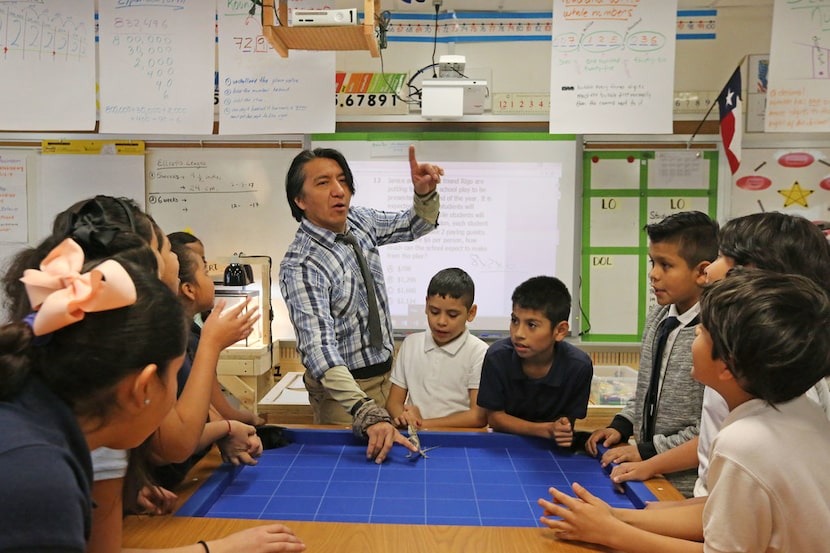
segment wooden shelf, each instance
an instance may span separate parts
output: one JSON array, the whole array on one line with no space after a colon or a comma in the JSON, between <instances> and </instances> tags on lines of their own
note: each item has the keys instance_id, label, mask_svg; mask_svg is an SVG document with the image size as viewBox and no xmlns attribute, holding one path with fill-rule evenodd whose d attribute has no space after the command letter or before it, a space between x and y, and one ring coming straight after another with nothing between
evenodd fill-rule
<instances>
[{"instance_id":1,"label":"wooden shelf","mask_svg":"<svg viewBox=\"0 0 830 553\"><path fill-rule=\"evenodd\" d=\"M375 31L375 16L380 10L380 0L364 0L364 18L362 24L342 26L306 27L288 27L288 8L285 0L262 0L262 18L263 34L280 56L287 57L290 49L325 51L358 50L368 50L373 57L379 57L379 49ZM275 16L275 4L278 1L279 20Z\"/></svg>"}]
</instances>

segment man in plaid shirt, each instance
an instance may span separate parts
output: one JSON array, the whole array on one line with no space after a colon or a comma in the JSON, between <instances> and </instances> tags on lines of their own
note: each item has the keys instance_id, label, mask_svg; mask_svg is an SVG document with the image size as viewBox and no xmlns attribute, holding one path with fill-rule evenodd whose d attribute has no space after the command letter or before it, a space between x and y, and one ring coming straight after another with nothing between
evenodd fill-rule
<instances>
[{"instance_id":1,"label":"man in plaid shirt","mask_svg":"<svg viewBox=\"0 0 830 553\"><path fill-rule=\"evenodd\" d=\"M444 170L436 165L417 163L414 147L410 146L409 159L414 192L412 208L399 212L386 212L359 206L349 207L355 189L353 176L343 155L337 150L321 148L301 152L293 161L286 177L286 195L293 214L300 226L280 265L279 283L295 332L298 350L306 370L304 378L316 424L351 424L354 433L368 440L367 457L381 464L396 441L414 452L414 446L397 431L385 409L394 346L388 301L378 249L381 245L414 240L436 229L440 203L437 188ZM362 274L361 263L372 276ZM370 309L370 302L376 303L376 309Z\"/></svg>"}]
</instances>

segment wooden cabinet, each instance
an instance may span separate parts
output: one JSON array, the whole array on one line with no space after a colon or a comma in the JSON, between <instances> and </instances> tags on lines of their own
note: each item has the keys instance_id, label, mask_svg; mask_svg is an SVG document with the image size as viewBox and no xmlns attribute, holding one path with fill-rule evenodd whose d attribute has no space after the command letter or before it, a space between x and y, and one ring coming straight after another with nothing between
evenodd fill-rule
<instances>
[{"instance_id":1,"label":"wooden cabinet","mask_svg":"<svg viewBox=\"0 0 830 553\"><path fill-rule=\"evenodd\" d=\"M275 50L283 57L288 57L288 51L294 49L328 51L351 50L368 50L374 58L379 56L378 42L375 31L376 19L380 12L380 0L364 0L364 18L362 24L354 25L312 27L308 26L292 27L288 25L288 11L286 0L262 0L262 14L263 34Z\"/></svg>"},{"instance_id":2,"label":"wooden cabinet","mask_svg":"<svg viewBox=\"0 0 830 553\"><path fill-rule=\"evenodd\" d=\"M233 346L225 349L221 354L217 366L217 377L220 384L232 395L237 399L244 408L254 413L258 413L258 402L273 386L273 367L279 363L279 342L273 342L269 345L260 343L256 346L246 347L237 347Z\"/></svg>"}]
</instances>

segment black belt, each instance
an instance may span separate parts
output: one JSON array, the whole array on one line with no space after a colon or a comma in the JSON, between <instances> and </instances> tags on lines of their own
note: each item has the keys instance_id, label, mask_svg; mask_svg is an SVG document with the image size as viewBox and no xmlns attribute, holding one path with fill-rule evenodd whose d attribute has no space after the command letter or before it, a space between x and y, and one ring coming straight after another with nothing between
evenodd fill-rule
<instances>
[{"instance_id":1,"label":"black belt","mask_svg":"<svg viewBox=\"0 0 830 553\"><path fill-rule=\"evenodd\" d=\"M382 362L361 368L352 370L351 373L354 379L365 379L379 376L391 371L392 365L392 360L391 357Z\"/></svg>"}]
</instances>

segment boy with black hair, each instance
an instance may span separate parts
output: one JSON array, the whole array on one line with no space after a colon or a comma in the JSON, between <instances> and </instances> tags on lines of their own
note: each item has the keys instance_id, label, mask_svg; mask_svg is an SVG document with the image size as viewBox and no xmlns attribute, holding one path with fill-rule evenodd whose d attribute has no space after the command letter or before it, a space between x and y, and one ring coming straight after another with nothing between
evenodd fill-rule
<instances>
[{"instance_id":1,"label":"boy with black hair","mask_svg":"<svg viewBox=\"0 0 830 553\"><path fill-rule=\"evenodd\" d=\"M718 392L728 404L729 413L711 447L709 476L710 494L705 504L699 502L672 509L613 509L574 483L575 499L551 487L553 501L539 500L546 512L541 521L565 539L586 541L629 552L672 551L682 552L727 551L755 552L780 551L802 552L827 550L826 530L830 525L830 479L825 468L830 453L830 425L821 408L805 396L807 391L819 380L830 375L830 301L825 291L808 278L765 271L736 269L734 273L703 291L699 324L693 346L694 378Z\"/></svg>"},{"instance_id":2,"label":"boy with black hair","mask_svg":"<svg viewBox=\"0 0 830 553\"><path fill-rule=\"evenodd\" d=\"M429 331L408 335L399 348L390 379L392 383L386 407L398 427L414 426L481 427L486 423L484 412L476 405L482 362L488 345L467 330L466 323L473 321L476 315L475 286L470 275L460 268L449 268L440 271L432 278L428 286L425 309Z\"/></svg>"},{"instance_id":3,"label":"boy with black hair","mask_svg":"<svg viewBox=\"0 0 830 553\"><path fill-rule=\"evenodd\" d=\"M635 434L637 443L610 449L602 457L602 465L644 460L682 444L698 435L704 387L693 380L690 373L692 367L691 348L699 311L698 299L706 279L706 269L718 256L718 224L701 211L676 212L655 224L645 226L649 239L649 256L652 266L649 277L658 305L650 311L646 319L635 395L612 421L608 428L595 431L586 443L586 450L593 455L597 455L597 442L607 447L626 442ZM692 469L667 475L667 479L685 496L691 497L697 472Z\"/></svg>"},{"instance_id":4,"label":"boy with black hair","mask_svg":"<svg viewBox=\"0 0 830 553\"><path fill-rule=\"evenodd\" d=\"M512 309L509 336L490 345L484 360L477 404L486 410L488 425L497 431L554 439L559 446L568 447L572 445L574 420L586 417L593 370L590 356L563 340L568 335L571 298L566 286L557 278L539 275L517 286L512 296Z\"/></svg>"},{"instance_id":5,"label":"boy with black hair","mask_svg":"<svg viewBox=\"0 0 830 553\"><path fill-rule=\"evenodd\" d=\"M819 227L803 217L775 212L762 212L731 219L719 229L719 256L706 270L708 285L724 278L733 267L747 267L768 270L784 274L796 274L807 277L830 293L830 247ZM623 463L612 469L611 478L618 483L630 480L645 480L654 476L697 467L698 475L694 490L695 497L704 498L707 493L707 477L710 446L729 411L722 397L711 388L705 387L699 436L677 447L640 462ZM824 408L826 414L830 419L830 389L823 378L808 392L808 396ZM659 506L667 505L663 501Z\"/></svg>"}]
</instances>

